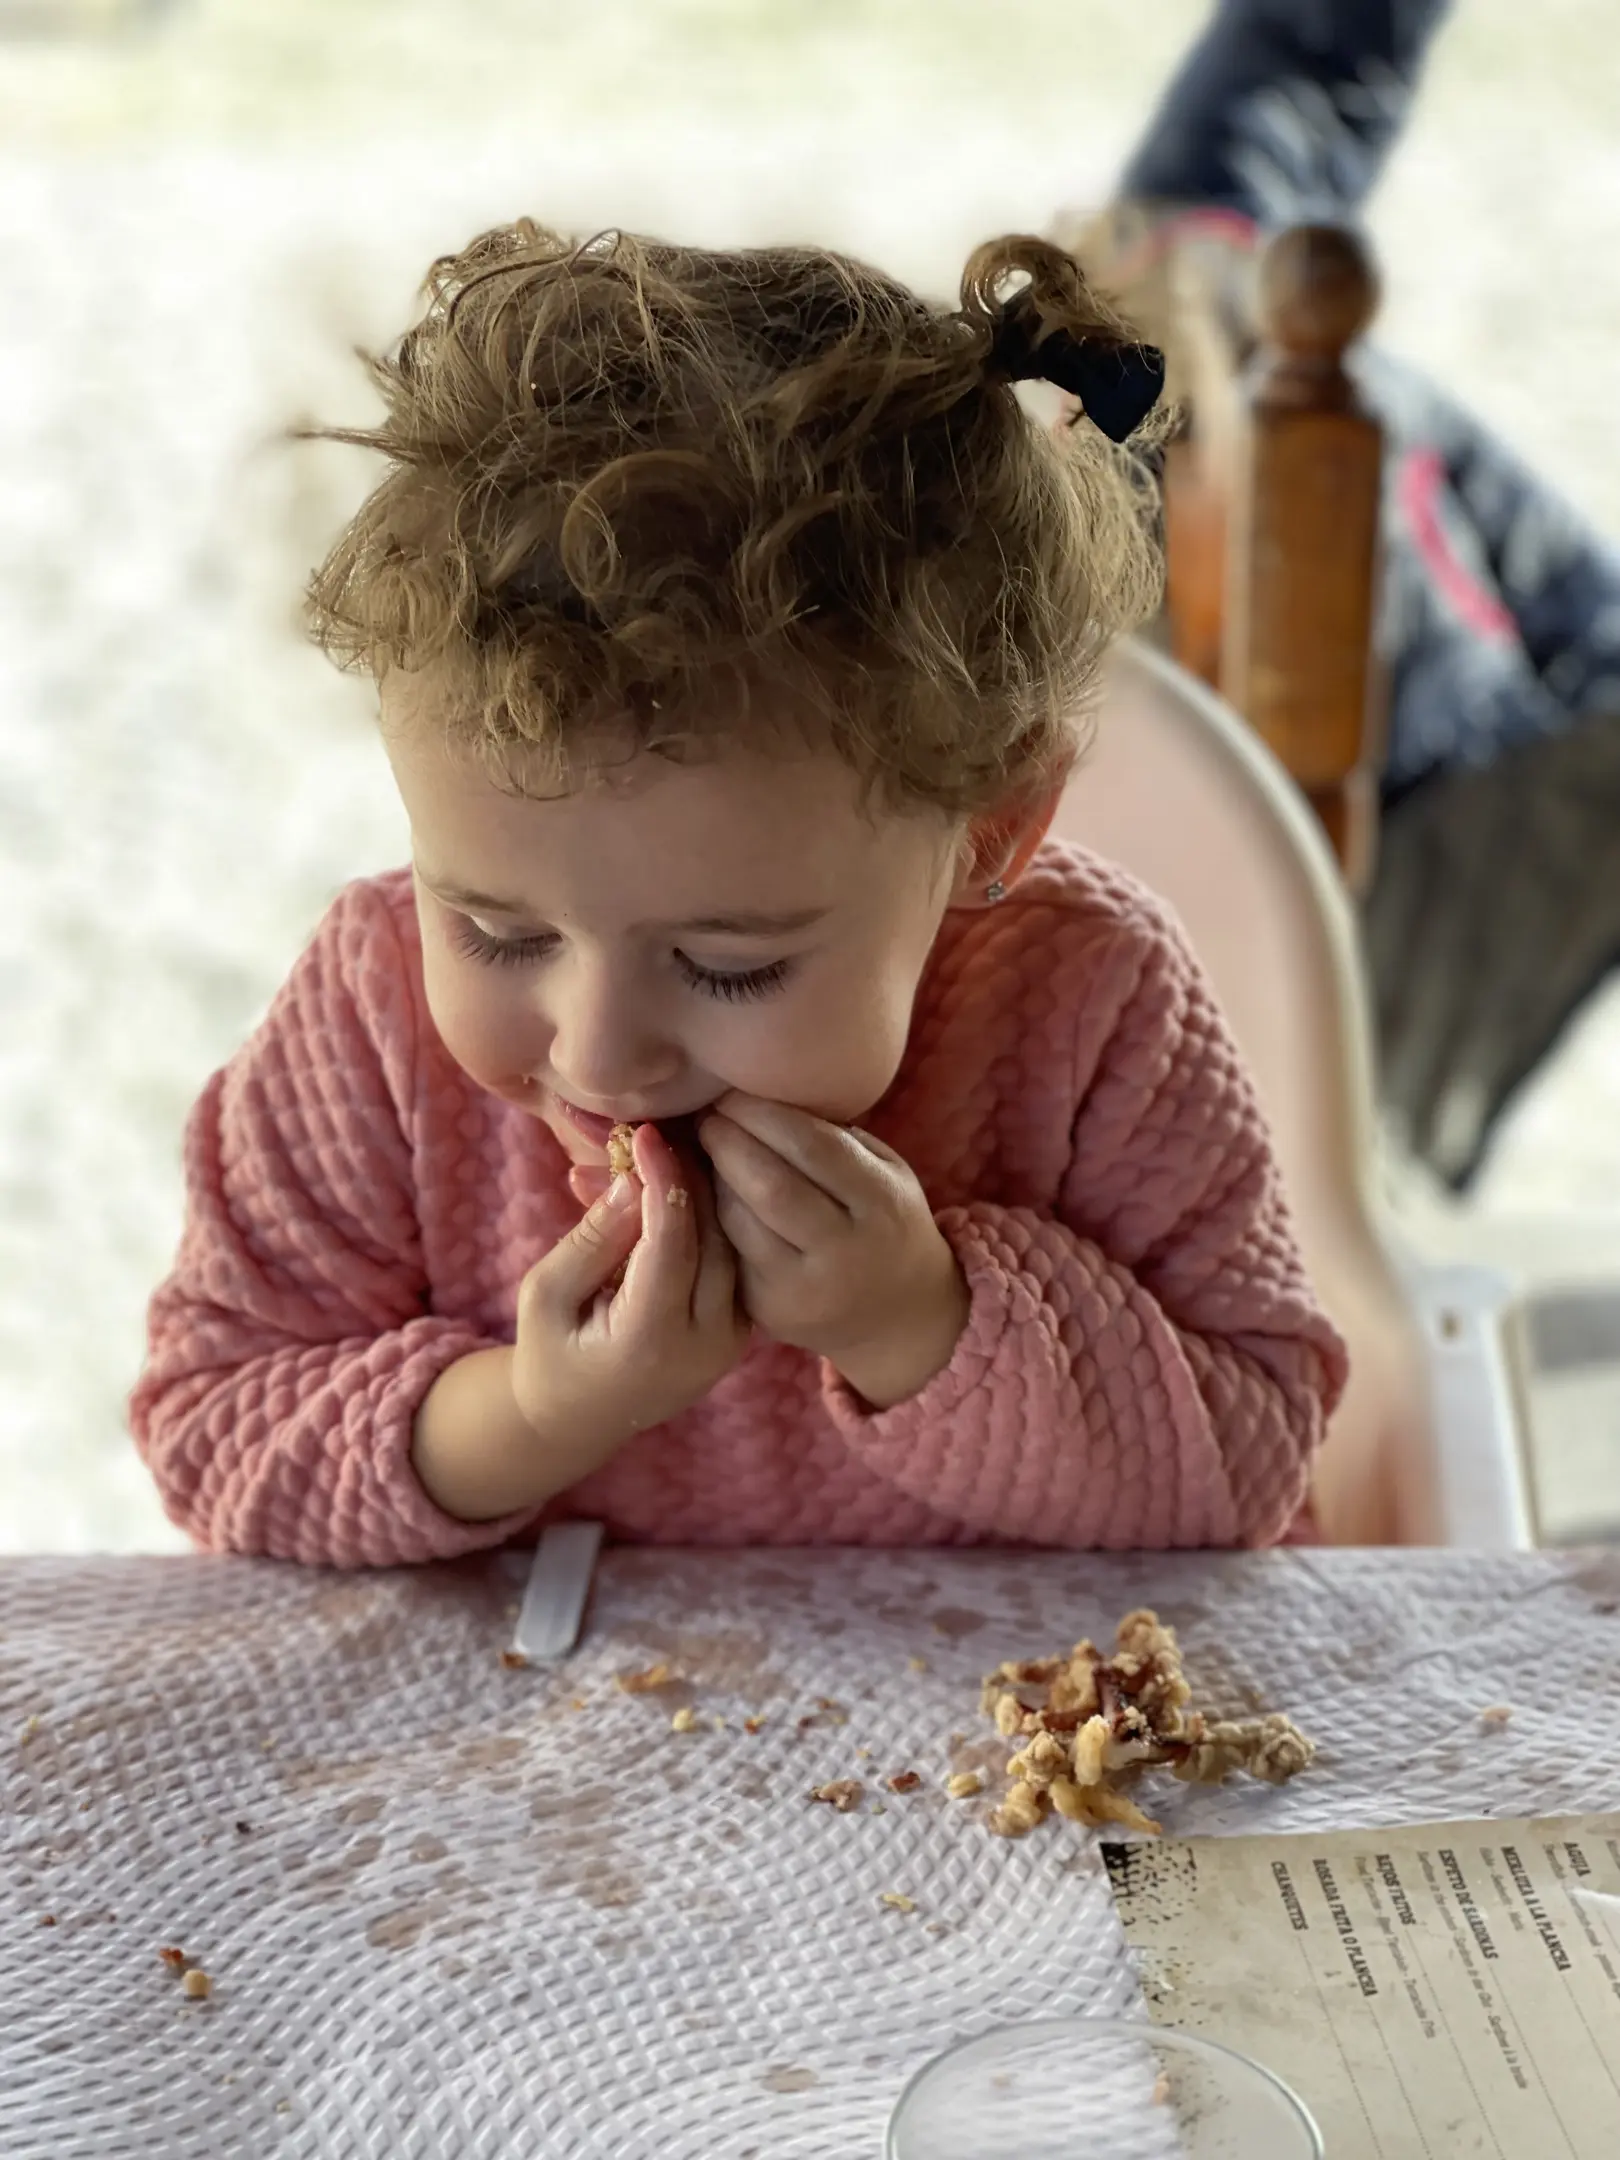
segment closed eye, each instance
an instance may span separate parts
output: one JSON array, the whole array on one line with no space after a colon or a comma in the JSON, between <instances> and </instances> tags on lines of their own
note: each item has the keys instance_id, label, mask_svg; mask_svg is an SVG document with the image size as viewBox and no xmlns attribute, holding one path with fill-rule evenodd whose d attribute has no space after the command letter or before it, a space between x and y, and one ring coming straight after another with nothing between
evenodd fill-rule
<instances>
[{"instance_id":1,"label":"closed eye","mask_svg":"<svg viewBox=\"0 0 1620 2160\"><path fill-rule=\"evenodd\" d=\"M689 986L708 996L730 1002L740 1002L766 997L781 987L792 971L793 962L785 958L747 971L729 972L704 968L679 950L674 955L677 969Z\"/></svg>"},{"instance_id":2,"label":"closed eye","mask_svg":"<svg viewBox=\"0 0 1620 2160\"><path fill-rule=\"evenodd\" d=\"M677 949L673 957L678 971L688 986L709 997L729 1002L742 1002L767 997L783 985L793 970L793 960L786 958L748 970L726 971L705 968ZM513 966L532 963L547 956L557 947L557 934L548 932L509 939L496 938L470 918L462 917L455 928L454 941L459 951L484 964Z\"/></svg>"},{"instance_id":3,"label":"closed eye","mask_svg":"<svg viewBox=\"0 0 1620 2160\"><path fill-rule=\"evenodd\" d=\"M508 940L496 938L480 929L470 918L460 918L455 931L455 943L460 951L476 960L495 965L518 965L536 960L552 950L556 943L555 933L546 933Z\"/></svg>"}]
</instances>

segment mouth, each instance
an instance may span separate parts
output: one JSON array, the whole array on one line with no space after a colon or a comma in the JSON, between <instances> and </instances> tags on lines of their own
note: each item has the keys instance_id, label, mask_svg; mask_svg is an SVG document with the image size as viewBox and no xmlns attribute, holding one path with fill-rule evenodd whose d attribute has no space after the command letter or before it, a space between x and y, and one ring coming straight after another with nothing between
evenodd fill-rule
<instances>
[{"instance_id":1,"label":"mouth","mask_svg":"<svg viewBox=\"0 0 1620 2160\"><path fill-rule=\"evenodd\" d=\"M671 1117L604 1117L597 1110L583 1110L560 1094L545 1091L557 1116L605 1157L607 1153L607 1136L620 1125L655 1125L678 1154L688 1149L698 1154L698 1120L705 1113L700 1110L684 1110Z\"/></svg>"},{"instance_id":2,"label":"mouth","mask_svg":"<svg viewBox=\"0 0 1620 2160\"><path fill-rule=\"evenodd\" d=\"M584 1110L552 1091L548 1091L550 1103L560 1118L590 1144L606 1155L610 1134L621 1124L653 1123L672 1145L678 1145L681 1135L690 1135L701 1111L652 1119L643 1117L617 1118Z\"/></svg>"},{"instance_id":3,"label":"mouth","mask_svg":"<svg viewBox=\"0 0 1620 2160\"><path fill-rule=\"evenodd\" d=\"M583 1138L605 1152L609 1136L619 1121L612 1118L580 1109L559 1095L552 1093L550 1098L552 1106L564 1121Z\"/></svg>"}]
</instances>

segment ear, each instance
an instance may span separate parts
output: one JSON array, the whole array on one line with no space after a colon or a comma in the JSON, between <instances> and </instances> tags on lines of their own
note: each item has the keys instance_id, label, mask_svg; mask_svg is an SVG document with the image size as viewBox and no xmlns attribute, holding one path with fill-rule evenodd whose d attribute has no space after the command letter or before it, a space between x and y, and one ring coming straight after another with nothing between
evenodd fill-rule
<instances>
[{"instance_id":1,"label":"ear","mask_svg":"<svg viewBox=\"0 0 1620 2160\"><path fill-rule=\"evenodd\" d=\"M971 823L965 834L950 906L977 909L995 905L1019 880L1050 829L1065 788L1059 783L988 812Z\"/></svg>"}]
</instances>

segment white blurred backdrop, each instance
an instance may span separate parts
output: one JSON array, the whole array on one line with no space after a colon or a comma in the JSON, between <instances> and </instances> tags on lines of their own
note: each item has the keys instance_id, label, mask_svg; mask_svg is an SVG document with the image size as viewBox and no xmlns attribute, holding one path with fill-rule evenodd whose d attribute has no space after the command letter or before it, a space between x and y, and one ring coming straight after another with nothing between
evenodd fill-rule
<instances>
[{"instance_id":1,"label":"white blurred backdrop","mask_svg":"<svg viewBox=\"0 0 1620 2160\"><path fill-rule=\"evenodd\" d=\"M523 211L569 228L618 223L716 243L814 237L868 256L943 294L976 240L1100 198L1205 8L1199 0L528 0L0 0L0 1355L0 1549L178 1548L123 1430L123 1400L141 1358L144 1299L170 1261L180 1221L179 1130L199 1087L251 1027L335 890L349 877L405 858L405 827L371 731L369 694L300 646L294 623L301 582L367 479L355 453L284 443L290 422L369 415L355 343L384 344L404 326L431 256ZM1379 334L1470 399L1594 517L1620 532L1620 446L1611 411L1620 339L1620 41L1611 0L1461 0L1374 219L1388 286ZM1514 1114L1477 1207L1620 1222L1620 995L1606 994Z\"/></svg>"}]
</instances>

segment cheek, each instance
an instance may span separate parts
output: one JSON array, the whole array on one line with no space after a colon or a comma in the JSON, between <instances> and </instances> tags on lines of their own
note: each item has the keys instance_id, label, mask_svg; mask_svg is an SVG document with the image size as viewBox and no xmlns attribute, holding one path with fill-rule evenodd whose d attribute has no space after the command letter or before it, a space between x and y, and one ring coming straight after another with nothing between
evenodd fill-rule
<instances>
[{"instance_id":1,"label":"cheek","mask_svg":"<svg viewBox=\"0 0 1620 2160\"><path fill-rule=\"evenodd\" d=\"M777 1001L767 1001L753 1014L746 1032L738 1028L728 1053L717 1056L714 1067L728 1085L773 1100L782 1101L837 1122L855 1121L869 1111L888 1089L904 1055L917 976L916 969L872 964L845 969L820 971Z\"/></svg>"},{"instance_id":2,"label":"cheek","mask_svg":"<svg viewBox=\"0 0 1620 2160\"><path fill-rule=\"evenodd\" d=\"M445 951L424 948L424 979L430 1015L450 1054L477 1083L504 1094L524 1072L544 1063L546 1032L536 1011L523 995L521 971L475 965Z\"/></svg>"}]
</instances>

